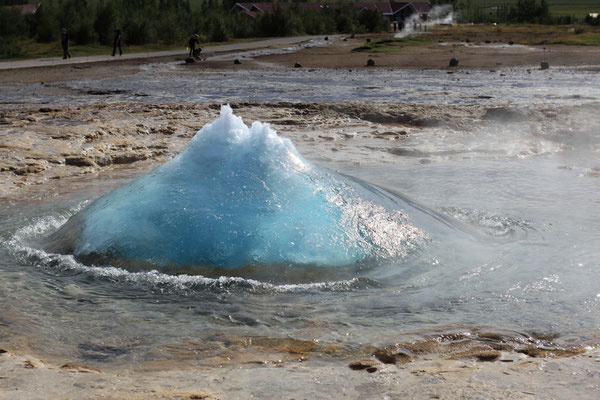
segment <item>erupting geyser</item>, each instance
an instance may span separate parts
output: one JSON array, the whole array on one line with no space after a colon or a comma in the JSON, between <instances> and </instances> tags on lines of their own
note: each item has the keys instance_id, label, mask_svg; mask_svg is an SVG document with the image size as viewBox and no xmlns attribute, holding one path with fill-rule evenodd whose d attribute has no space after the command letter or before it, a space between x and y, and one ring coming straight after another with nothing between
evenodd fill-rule
<instances>
[{"instance_id":1,"label":"erupting geyser","mask_svg":"<svg viewBox=\"0 0 600 400\"><path fill-rule=\"evenodd\" d=\"M104 196L74 216L50 238L46 248L54 252L71 253L80 258L97 257L149 262L159 267L167 265L206 265L224 268L237 268L242 266L283 264L325 266L343 266L365 261L402 257L425 241L425 234L407 221L406 215L401 209L405 201L381 189L318 166L304 159L289 140L278 136L267 124L256 122L249 129L229 106L223 106L219 118L199 131L185 150L169 162Z\"/></svg>"}]
</instances>

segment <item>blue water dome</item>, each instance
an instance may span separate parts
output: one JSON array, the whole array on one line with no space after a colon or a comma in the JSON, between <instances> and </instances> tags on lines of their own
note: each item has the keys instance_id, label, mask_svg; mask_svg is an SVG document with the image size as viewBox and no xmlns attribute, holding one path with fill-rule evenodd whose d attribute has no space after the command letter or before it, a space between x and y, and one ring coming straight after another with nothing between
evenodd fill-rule
<instances>
[{"instance_id":1,"label":"blue water dome","mask_svg":"<svg viewBox=\"0 0 600 400\"><path fill-rule=\"evenodd\" d=\"M350 178L313 164L300 155L290 140L279 136L266 123L254 122L249 129L228 105L223 107L219 118L203 127L181 153L165 164L102 197L73 217L54 237L61 237L63 251L67 248L77 256L98 255L132 261L150 262L158 267L168 265L207 265L226 269L247 266L284 264L322 266L343 266L365 261L401 257L420 245L427 237L421 230L411 225L391 194L373 186Z\"/></svg>"}]
</instances>

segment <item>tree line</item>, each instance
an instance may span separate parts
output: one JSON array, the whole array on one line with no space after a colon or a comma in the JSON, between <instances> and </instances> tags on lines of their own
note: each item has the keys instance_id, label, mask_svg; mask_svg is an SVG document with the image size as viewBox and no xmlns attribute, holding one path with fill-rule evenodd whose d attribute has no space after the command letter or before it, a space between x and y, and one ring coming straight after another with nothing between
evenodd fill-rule
<instances>
[{"instance_id":1,"label":"tree line","mask_svg":"<svg viewBox=\"0 0 600 400\"><path fill-rule=\"evenodd\" d=\"M458 21L466 23L476 23L527 24L543 24L552 25L580 23L581 22L588 23L593 22L588 18L581 20L571 15L551 15L549 4L547 0L518 0L509 4L503 0L492 2L483 3L479 0L429 0L432 5L451 4L457 13Z\"/></svg>"},{"instance_id":2,"label":"tree line","mask_svg":"<svg viewBox=\"0 0 600 400\"><path fill-rule=\"evenodd\" d=\"M122 32L123 41L129 45L160 44L170 45L178 43L184 45L192 34L198 33L203 41L220 42L236 38L284 36L304 34L361 33L389 31L389 21L376 10L360 10L349 4L324 9L320 12L296 7L276 7L273 12L257 14L256 18L230 11L236 1L230 0L205 0L200 7L192 7L189 0L43 0L35 14L21 15L18 10L0 6L0 57L18 56L20 52L19 40L28 39L43 43L59 40L61 27L67 28L72 42L77 45L96 44L108 45L112 44L114 24L118 25ZM0 0L0 5L16 2L13 0Z\"/></svg>"}]
</instances>

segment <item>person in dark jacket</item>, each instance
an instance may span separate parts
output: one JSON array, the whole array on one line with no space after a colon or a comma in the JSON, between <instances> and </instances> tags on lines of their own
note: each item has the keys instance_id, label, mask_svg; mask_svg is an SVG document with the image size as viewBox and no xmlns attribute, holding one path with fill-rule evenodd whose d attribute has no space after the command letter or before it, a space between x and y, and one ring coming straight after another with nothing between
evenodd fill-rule
<instances>
[{"instance_id":1,"label":"person in dark jacket","mask_svg":"<svg viewBox=\"0 0 600 400\"><path fill-rule=\"evenodd\" d=\"M195 59L199 59L198 54L202 49L200 46L199 35L195 34L189 39L188 43L189 51L189 57L194 57ZM196 48L196 45L198 45L198 48Z\"/></svg>"},{"instance_id":2,"label":"person in dark jacket","mask_svg":"<svg viewBox=\"0 0 600 400\"><path fill-rule=\"evenodd\" d=\"M70 39L70 37L68 33L66 28L62 28L61 31L61 43L63 51L63 59L71 58L71 55L69 51Z\"/></svg>"},{"instance_id":3,"label":"person in dark jacket","mask_svg":"<svg viewBox=\"0 0 600 400\"><path fill-rule=\"evenodd\" d=\"M115 56L116 50L118 46L120 56L123 54L121 46L121 40L122 36L120 31L117 25L115 25L114 28L114 34L113 47L112 56Z\"/></svg>"}]
</instances>

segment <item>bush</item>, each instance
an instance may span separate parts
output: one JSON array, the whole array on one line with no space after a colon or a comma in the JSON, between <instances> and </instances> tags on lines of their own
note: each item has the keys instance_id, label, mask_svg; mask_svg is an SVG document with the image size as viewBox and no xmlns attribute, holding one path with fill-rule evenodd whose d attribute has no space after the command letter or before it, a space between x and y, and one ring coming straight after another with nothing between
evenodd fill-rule
<instances>
[{"instance_id":1,"label":"bush","mask_svg":"<svg viewBox=\"0 0 600 400\"><path fill-rule=\"evenodd\" d=\"M21 48L18 42L17 37L13 36L0 36L0 58L8 58L15 57L21 54Z\"/></svg>"}]
</instances>

